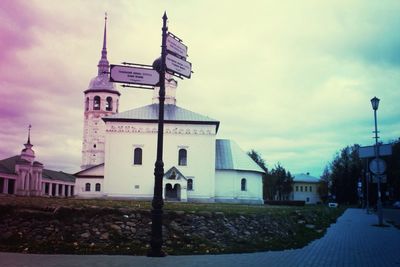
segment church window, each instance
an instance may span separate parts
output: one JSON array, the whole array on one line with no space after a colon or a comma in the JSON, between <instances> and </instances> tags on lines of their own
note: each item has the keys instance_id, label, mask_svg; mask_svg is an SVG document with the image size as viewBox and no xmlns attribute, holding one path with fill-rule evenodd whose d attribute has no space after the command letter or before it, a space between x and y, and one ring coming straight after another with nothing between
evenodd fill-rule
<instances>
[{"instance_id":1,"label":"church window","mask_svg":"<svg viewBox=\"0 0 400 267\"><path fill-rule=\"evenodd\" d=\"M85 186L85 191L89 192L90 190L91 192L91 187L90 183L86 183Z\"/></svg>"},{"instance_id":2,"label":"church window","mask_svg":"<svg viewBox=\"0 0 400 267\"><path fill-rule=\"evenodd\" d=\"M247 189L247 182L245 178L242 178L241 181L241 191L246 191Z\"/></svg>"},{"instance_id":3,"label":"church window","mask_svg":"<svg viewBox=\"0 0 400 267\"><path fill-rule=\"evenodd\" d=\"M106 110L108 111L112 111L112 99L111 97L107 97L106 100Z\"/></svg>"},{"instance_id":4,"label":"church window","mask_svg":"<svg viewBox=\"0 0 400 267\"><path fill-rule=\"evenodd\" d=\"M187 153L186 149L180 149L178 155L179 153L178 161L178 165L182 166L186 166L187 164Z\"/></svg>"},{"instance_id":5,"label":"church window","mask_svg":"<svg viewBox=\"0 0 400 267\"><path fill-rule=\"evenodd\" d=\"M94 98L93 107L94 110L100 110L100 98L99 96L95 96Z\"/></svg>"},{"instance_id":6,"label":"church window","mask_svg":"<svg viewBox=\"0 0 400 267\"><path fill-rule=\"evenodd\" d=\"M89 97L86 98L85 106L85 110L88 111L89 109Z\"/></svg>"},{"instance_id":7,"label":"church window","mask_svg":"<svg viewBox=\"0 0 400 267\"><path fill-rule=\"evenodd\" d=\"M142 149L140 148L135 148L134 151L134 165L142 165Z\"/></svg>"},{"instance_id":8,"label":"church window","mask_svg":"<svg viewBox=\"0 0 400 267\"><path fill-rule=\"evenodd\" d=\"M187 182L187 190L192 191L193 189L193 179L188 179Z\"/></svg>"},{"instance_id":9,"label":"church window","mask_svg":"<svg viewBox=\"0 0 400 267\"><path fill-rule=\"evenodd\" d=\"M102 191L101 190L101 184L100 183L96 183L95 187L95 191L98 192Z\"/></svg>"}]
</instances>

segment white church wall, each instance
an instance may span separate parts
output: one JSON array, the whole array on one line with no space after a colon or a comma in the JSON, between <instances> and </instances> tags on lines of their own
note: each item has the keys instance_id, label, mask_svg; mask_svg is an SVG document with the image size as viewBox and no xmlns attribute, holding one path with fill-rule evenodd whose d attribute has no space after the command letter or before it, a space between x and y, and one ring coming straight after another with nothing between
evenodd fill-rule
<instances>
[{"instance_id":1,"label":"white church wall","mask_svg":"<svg viewBox=\"0 0 400 267\"><path fill-rule=\"evenodd\" d=\"M103 185L103 179L101 178L76 178L75 183L75 190L74 192L76 196L81 197L94 198L98 197L102 197L104 196ZM90 184L90 190L86 192L86 184ZM100 184L100 191L96 191L96 184Z\"/></svg>"},{"instance_id":2,"label":"white church wall","mask_svg":"<svg viewBox=\"0 0 400 267\"><path fill-rule=\"evenodd\" d=\"M156 158L157 132L157 123L129 123L107 122L106 139L105 179L104 177L105 194L112 197L125 197L152 198L154 187L154 165ZM164 173L173 166L179 169L183 175L190 177L194 182L194 190L188 193L188 198L197 199L202 199L206 201L213 201L214 193L215 151L215 126L209 125L165 124L164 131L164 150L163 154L164 168ZM178 151L182 148L187 149L187 166L178 166ZM142 165L133 165L133 152L136 147L142 148Z\"/></svg>"},{"instance_id":3,"label":"white church wall","mask_svg":"<svg viewBox=\"0 0 400 267\"><path fill-rule=\"evenodd\" d=\"M263 204L262 187L262 175L261 173L245 171L229 170L216 170L215 179L215 187L216 189L215 194L216 202L248 203L251 204ZM241 180L246 178L246 186L245 190L241 190Z\"/></svg>"}]
</instances>

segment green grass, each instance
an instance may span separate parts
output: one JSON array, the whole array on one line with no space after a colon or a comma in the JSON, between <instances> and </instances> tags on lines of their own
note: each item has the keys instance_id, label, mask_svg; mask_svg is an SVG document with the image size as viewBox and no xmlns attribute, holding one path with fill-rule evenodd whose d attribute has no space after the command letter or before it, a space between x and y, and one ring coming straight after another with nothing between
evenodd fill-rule
<instances>
[{"instance_id":1,"label":"green grass","mask_svg":"<svg viewBox=\"0 0 400 267\"><path fill-rule=\"evenodd\" d=\"M170 235L165 249L168 254L178 255L191 254L204 254L237 253L298 248L303 247L313 240L323 236L327 227L337 219L344 211L345 207L333 209L320 205L312 205L303 207L229 204L215 203L211 204L166 202L164 206L165 213L164 226L169 229ZM2 222L2 216L8 214L12 217L15 209L20 211L15 214L15 219L22 218L34 225L36 220L46 221L57 220L66 225L85 222L95 223L96 218L111 217L121 220L123 214L139 213L148 218L151 205L149 201L97 199L66 199L56 198L0 196L0 227ZM52 244L47 242L40 244L28 244L38 253L96 254L120 254L145 255L147 248L147 242L138 243L133 240L125 240L123 236L111 234L109 242L99 242L93 247L88 243L82 243L76 246L73 232L63 231L63 243ZM208 236L197 235L190 224L186 224L189 230L177 232L170 228L170 223L176 220L177 223L191 214L198 214L197 219L205 215L204 222L219 234L220 242L216 244L210 240ZM254 222L265 222L270 228L266 229L261 226L257 233L252 233L248 238L239 237L225 231L225 225L227 221L236 226L237 221L246 229ZM25 239L15 233L9 244L3 242L0 246L0 250L22 252L23 248L28 246ZM245 217L245 224L238 219ZM307 224L312 225L313 229L306 227Z\"/></svg>"}]
</instances>

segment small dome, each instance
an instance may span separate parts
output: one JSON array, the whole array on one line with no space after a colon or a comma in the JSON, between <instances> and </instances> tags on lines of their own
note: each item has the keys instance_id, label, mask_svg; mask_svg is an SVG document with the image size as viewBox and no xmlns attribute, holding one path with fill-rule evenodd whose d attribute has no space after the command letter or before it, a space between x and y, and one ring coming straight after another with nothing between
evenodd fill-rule
<instances>
[{"instance_id":1,"label":"small dome","mask_svg":"<svg viewBox=\"0 0 400 267\"><path fill-rule=\"evenodd\" d=\"M34 167L43 167L43 164L37 161L34 161L33 164Z\"/></svg>"},{"instance_id":2,"label":"small dome","mask_svg":"<svg viewBox=\"0 0 400 267\"><path fill-rule=\"evenodd\" d=\"M152 65L154 70L155 70L160 73L161 71L161 57L160 57L155 60L154 61Z\"/></svg>"},{"instance_id":3,"label":"small dome","mask_svg":"<svg viewBox=\"0 0 400 267\"><path fill-rule=\"evenodd\" d=\"M115 90L115 91L117 90L115 84L109 81L109 77L106 73L105 75L101 75L97 76L92 79L91 80L89 84L89 90L92 89L98 89Z\"/></svg>"}]
</instances>

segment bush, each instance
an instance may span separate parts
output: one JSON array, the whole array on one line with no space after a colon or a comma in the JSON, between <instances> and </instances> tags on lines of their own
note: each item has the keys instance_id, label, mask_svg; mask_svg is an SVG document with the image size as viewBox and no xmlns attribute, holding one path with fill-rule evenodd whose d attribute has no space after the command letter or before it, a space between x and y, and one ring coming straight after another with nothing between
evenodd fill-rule
<instances>
[{"instance_id":1,"label":"bush","mask_svg":"<svg viewBox=\"0 0 400 267\"><path fill-rule=\"evenodd\" d=\"M264 204L272 205L276 205L293 206L303 206L305 205L305 201L291 200L266 200L265 199Z\"/></svg>"}]
</instances>

